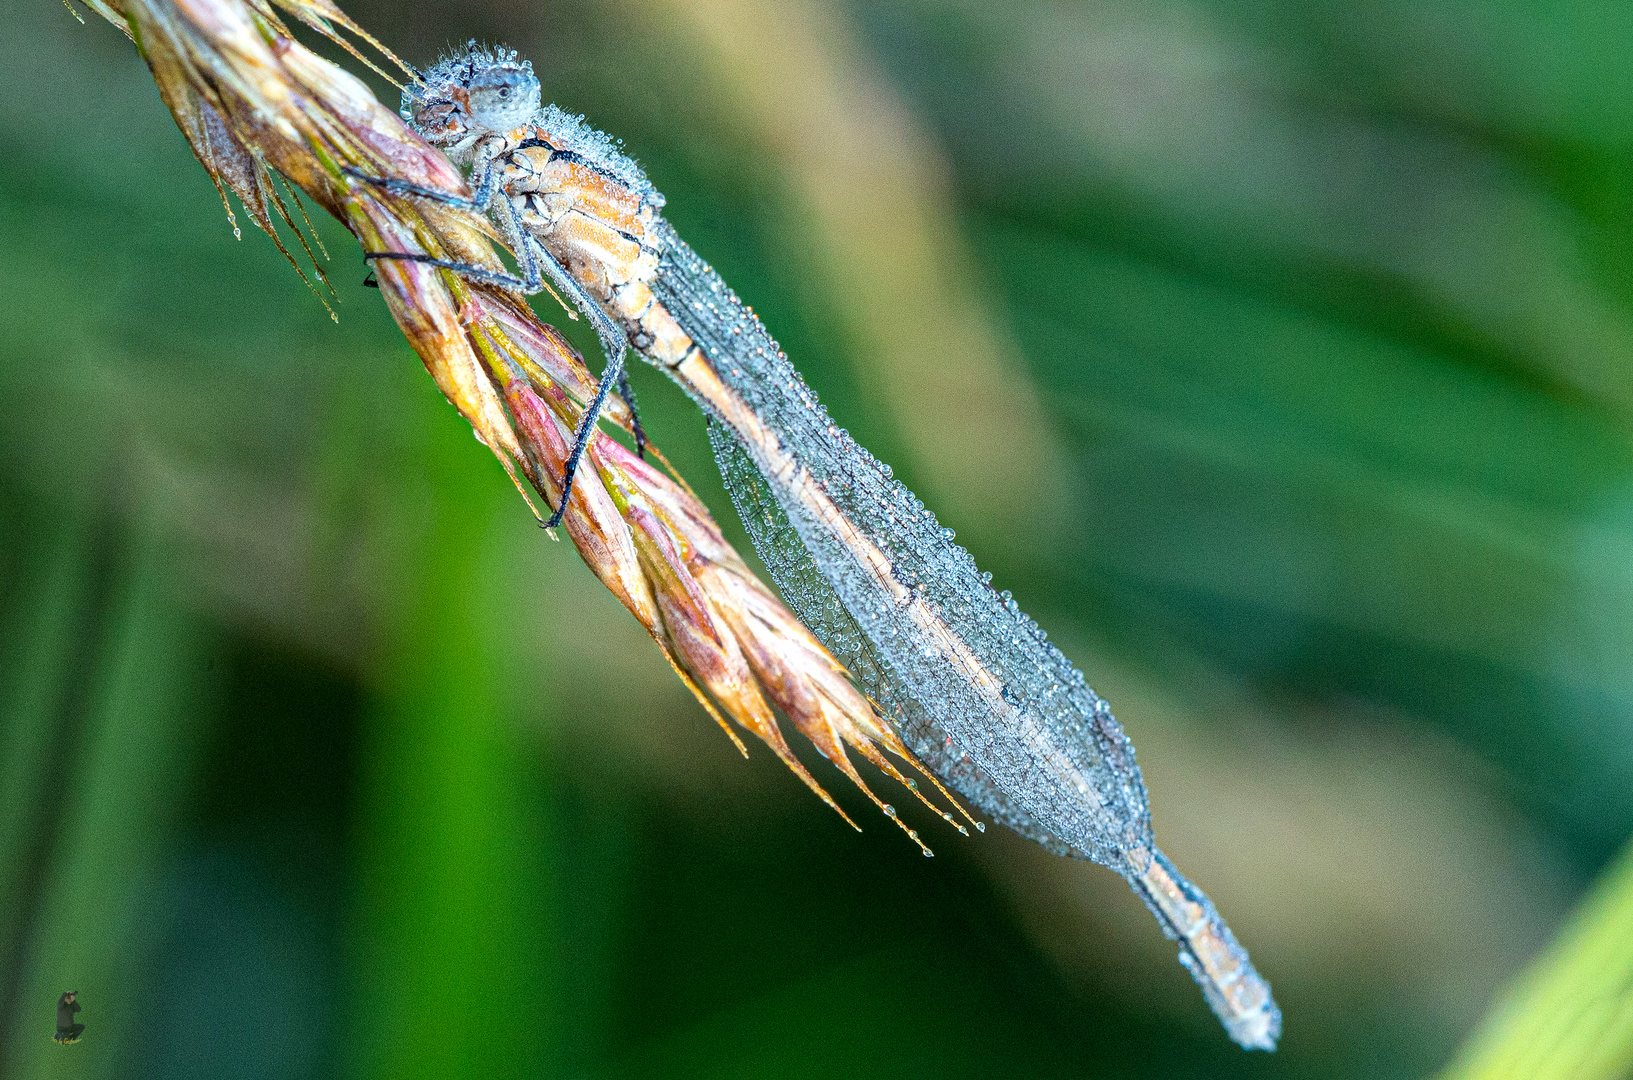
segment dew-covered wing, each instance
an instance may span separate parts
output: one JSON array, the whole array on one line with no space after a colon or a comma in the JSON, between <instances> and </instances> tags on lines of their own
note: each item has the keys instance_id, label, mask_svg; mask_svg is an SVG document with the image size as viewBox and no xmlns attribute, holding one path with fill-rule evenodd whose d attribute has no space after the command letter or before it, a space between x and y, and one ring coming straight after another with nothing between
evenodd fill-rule
<instances>
[{"instance_id":1,"label":"dew-covered wing","mask_svg":"<svg viewBox=\"0 0 1633 1080\"><path fill-rule=\"evenodd\" d=\"M654 290L705 352L722 380L748 404L775 438L745 438L715 417L712 434L719 465L756 547L790 606L854 674L921 759L986 813L1056 851L1088 857L1128 873L1123 853L1151 845L1148 804L1131 745L1104 702L1008 596L992 589L967 553L909 490L833 421L760 324L702 260L666 228L666 253Z\"/></svg>"}]
</instances>

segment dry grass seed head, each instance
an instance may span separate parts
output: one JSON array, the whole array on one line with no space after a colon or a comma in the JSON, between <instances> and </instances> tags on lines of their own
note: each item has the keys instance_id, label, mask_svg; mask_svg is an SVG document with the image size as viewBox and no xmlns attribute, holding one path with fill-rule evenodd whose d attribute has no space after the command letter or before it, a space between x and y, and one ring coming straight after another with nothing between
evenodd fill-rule
<instances>
[{"instance_id":1,"label":"dry grass seed head","mask_svg":"<svg viewBox=\"0 0 1633 1080\"><path fill-rule=\"evenodd\" d=\"M467 191L459 171L352 76L297 44L265 0L98 0L90 5L133 36L190 145L219 188L233 191L257 225L274 237L274 212L300 236L271 182L275 174L318 202L351 230L366 250L412 253L497 269L494 227L480 214L385 192L347 176L344 167L456 193ZM751 732L847 822L851 820L799 761L783 736L770 703L926 851L916 832L871 791L847 756L848 745L964 832L891 763L884 750L924 772L923 767L850 682L844 669L749 569L690 490L598 432L562 521L585 563L647 630L680 677L741 748L724 717ZM403 333L439 386L528 497L523 478L552 506L574 429L595 384L579 356L517 298L423 263L392 259L375 265L380 290ZM333 28L346 28L412 76L413 72L325 0L277 0L278 6L363 59ZM630 414L620 401L608 412L627 429Z\"/></svg>"}]
</instances>

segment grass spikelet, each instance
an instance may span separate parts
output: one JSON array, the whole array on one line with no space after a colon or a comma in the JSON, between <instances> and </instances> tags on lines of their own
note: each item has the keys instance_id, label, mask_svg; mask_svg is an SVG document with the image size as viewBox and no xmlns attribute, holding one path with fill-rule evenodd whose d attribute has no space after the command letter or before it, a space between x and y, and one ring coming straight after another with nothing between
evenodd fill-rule
<instances>
[{"instance_id":1,"label":"grass spikelet","mask_svg":"<svg viewBox=\"0 0 1633 1080\"><path fill-rule=\"evenodd\" d=\"M189 144L222 195L235 194L253 221L277 241L272 214L295 226L271 182L274 174L342 221L366 249L415 253L499 270L493 226L480 215L398 195L353 180L346 170L466 194L460 172L352 76L295 42L267 0L97 0L89 5L133 37ZM561 524L585 564L647 630L669 664L742 750L732 724L752 733L845 821L856 825L789 748L773 706L921 848L931 851L893 808L870 789L847 754L853 749L959 830L966 831L901 773L889 755L924 770L823 646L749 569L683 480L666 474L600 432L591 442ZM577 423L596 386L580 356L518 297L419 262L393 259L373 267L380 290L396 322L443 393L473 427L542 520L529 488L552 510L562 497L560 479ZM276 6L361 56L334 28L343 28L413 74L327 0L276 0ZM628 430L633 416L615 399L605 415ZM964 813L932 776L936 791Z\"/></svg>"}]
</instances>

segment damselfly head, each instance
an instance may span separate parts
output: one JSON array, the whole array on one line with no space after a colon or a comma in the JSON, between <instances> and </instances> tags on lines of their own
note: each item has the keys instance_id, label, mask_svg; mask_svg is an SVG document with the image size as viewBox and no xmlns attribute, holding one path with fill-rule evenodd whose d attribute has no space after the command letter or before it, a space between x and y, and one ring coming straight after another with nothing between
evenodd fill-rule
<instances>
[{"instance_id":1,"label":"damselfly head","mask_svg":"<svg viewBox=\"0 0 1633 1080\"><path fill-rule=\"evenodd\" d=\"M519 60L514 50L480 48L473 40L462 52L442 59L424 74L422 85L404 92L402 114L412 127L434 144L449 147L468 142L483 134L508 132L524 125L541 108L541 88L529 61Z\"/></svg>"}]
</instances>

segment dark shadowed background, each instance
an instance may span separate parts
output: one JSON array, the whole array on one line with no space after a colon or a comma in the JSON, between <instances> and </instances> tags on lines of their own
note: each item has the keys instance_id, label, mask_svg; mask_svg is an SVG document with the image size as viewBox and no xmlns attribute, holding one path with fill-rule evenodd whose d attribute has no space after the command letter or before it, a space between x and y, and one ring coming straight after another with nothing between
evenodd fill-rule
<instances>
[{"instance_id":1,"label":"dark shadowed background","mask_svg":"<svg viewBox=\"0 0 1633 1080\"><path fill-rule=\"evenodd\" d=\"M551 99L620 137L669 199L667 215L764 319L836 416L915 487L1086 672L1137 742L1162 845L1216 901L1278 992L1287 1035L1273 1058L1231 1047L1145 910L1109 870L1058 860L998 829L966 841L920 813L929 861L819 760L812 767L867 829L855 835L761 749L744 763L566 544L552 544L395 332L350 237L324 221L338 325L259 232L240 241L126 39L53 3L0 0L0 1070L6 1078L495 1078L1426 1077L1440 1068L1633 830L1633 7L1595 3L945 0L498 0L347 5L384 42L419 64L473 36L531 56ZM694 407L652 370L633 372L649 431L740 539ZM50 1043L57 994L80 991L83 1043Z\"/></svg>"}]
</instances>

